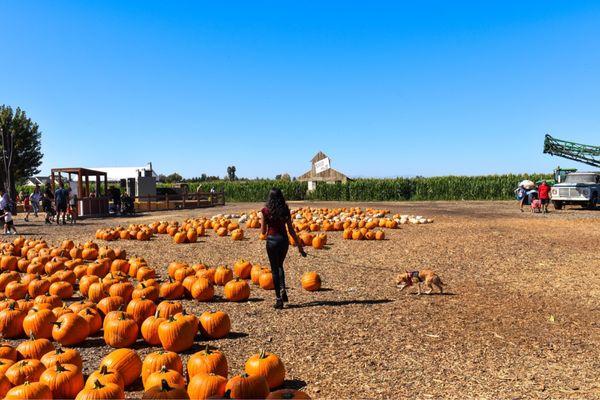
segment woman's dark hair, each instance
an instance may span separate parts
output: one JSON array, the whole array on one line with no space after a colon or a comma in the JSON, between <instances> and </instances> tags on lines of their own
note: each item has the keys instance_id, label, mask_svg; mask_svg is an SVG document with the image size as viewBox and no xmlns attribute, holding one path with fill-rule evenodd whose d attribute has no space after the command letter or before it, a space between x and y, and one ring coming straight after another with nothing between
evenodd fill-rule
<instances>
[{"instance_id":1,"label":"woman's dark hair","mask_svg":"<svg viewBox=\"0 0 600 400\"><path fill-rule=\"evenodd\" d=\"M269 193L266 203L266 207L269 211L269 217L275 220L286 221L290 216L290 211L282 192L279 188L272 188Z\"/></svg>"}]
</instances>

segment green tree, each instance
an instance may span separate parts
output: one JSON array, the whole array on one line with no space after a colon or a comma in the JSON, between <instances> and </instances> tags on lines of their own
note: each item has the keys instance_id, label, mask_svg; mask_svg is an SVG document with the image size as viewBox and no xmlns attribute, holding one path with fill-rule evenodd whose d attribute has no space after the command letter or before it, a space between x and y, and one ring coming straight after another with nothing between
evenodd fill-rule
<instances>
[{"instance_id":1,"label":"green tree","mask_svg":"<svg viewBox=\"0 0 600 400\"><path fill-rule=\"evenodd\" d=\"M167 175L165 181L168 183L180 182L184 179L183 178L180 174L176 173L171 173L173 174Z\"/></svg>"},{"instance_id":2,"label":"green tree","mask_svg":"<svg viewBox=\"0 0 600 400\"><path fill-rule=\"evenodd\" d=\"M229 180L232 181L237 180L236 171L236 167L234 166L228 166L227 169L227 175Z\"/></svg>"},{"instance_id":3,"label":"green tree","mask_svg":"<svg viewBox=\"0 0 600 400\"><path fill-rule=\"evenodd\" d=\"M4 187L11 198L16 200L16 183L24 181L28 177L32 176L40 172L39 168L43 155L41 151L41 132L37 123L28 118L25 112L19 108L13 110L10 106L0 105L0 155L2 159L2 163L0 163L0 178Z\"/></svg>"}]
</instances>

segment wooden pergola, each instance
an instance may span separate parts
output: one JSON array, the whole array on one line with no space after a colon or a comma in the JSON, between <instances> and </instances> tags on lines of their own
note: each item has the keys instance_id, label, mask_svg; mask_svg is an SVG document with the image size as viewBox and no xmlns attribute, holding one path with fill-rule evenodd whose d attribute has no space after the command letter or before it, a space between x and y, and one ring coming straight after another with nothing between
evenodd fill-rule
<instances>
[{"instance_id":1,"label":"wooden pergola","mask_svg":"<svg viewBox=\"0 0 600 400\"><path fill-rule=\"evenodd\" d=\"M52 190L55 191L56 182L63 182L63 178L62 174L66 174L69 182L73 182L73 175L77 176L77 190L75 192L78 199L78 212L80 217L99 216L108 215L108 198L107 193L108 187L107 176L106 172L88 169L87 168L57 168L51 169L51 180ZM94 192L90 192L90 177L92 177L95 184L95 188Z\"/></svg>"}]
</instances>

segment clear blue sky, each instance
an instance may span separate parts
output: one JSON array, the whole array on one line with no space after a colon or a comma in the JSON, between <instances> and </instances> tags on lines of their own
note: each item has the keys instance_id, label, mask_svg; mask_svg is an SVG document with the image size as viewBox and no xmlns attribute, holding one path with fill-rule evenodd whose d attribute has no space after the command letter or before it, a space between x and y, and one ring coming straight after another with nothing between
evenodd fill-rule
<instances>
[{"instance_id":1,"label":"clear blue sky","mask_svg":"<svg viewBox=\"0 0 600 400\"><path fill-rule=\"evenodd\" d=\"M433 175L549 171L554 167L577 164L542 154L543 135L548 132L562 138L600 146L600 1L420 1L414 2L286 1L203 2L199 1L2 1L0 84L0 103L23 107L43 129L44 172L55 166L128 166L152 161L158 173L178 172L189 178L203 173L225 175L227 165L235 165L241 177L271 177L284 171L296 176L308 169L312 155L320 149L332 157L332 166L351 176Z\"/></svg>"}]
</instances>

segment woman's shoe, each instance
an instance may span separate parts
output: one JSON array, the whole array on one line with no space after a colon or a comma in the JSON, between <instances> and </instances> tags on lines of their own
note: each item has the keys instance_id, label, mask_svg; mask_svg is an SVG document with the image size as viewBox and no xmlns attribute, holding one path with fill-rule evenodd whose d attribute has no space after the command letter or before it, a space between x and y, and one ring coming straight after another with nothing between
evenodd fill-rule
<instances>
[{"instance_id":1,"label":"woman's shoe","mask_svg":"<svg viewBox=\"0 0 600 400\"><path fill-rule=\"evenodd\" d=\"M274 307L276 309L283 309L283 303L282 299L277 299L275 304Z\"/></svg>"},{"instance_id":2,"label":"woman's shoe","mask_svg":"<svg viewBox=\"0 0 600 400\"><path fill-rule=\"evenodd\" d=\"M288 302L288 298L287 293L288 292L284 291L282 293L282 300L285 304L286 303Z\"/></svg>"}]
</instances>

